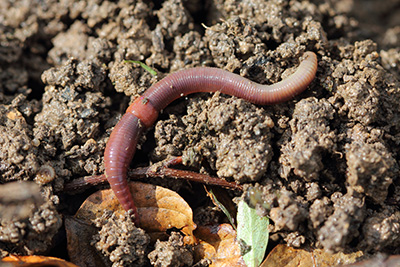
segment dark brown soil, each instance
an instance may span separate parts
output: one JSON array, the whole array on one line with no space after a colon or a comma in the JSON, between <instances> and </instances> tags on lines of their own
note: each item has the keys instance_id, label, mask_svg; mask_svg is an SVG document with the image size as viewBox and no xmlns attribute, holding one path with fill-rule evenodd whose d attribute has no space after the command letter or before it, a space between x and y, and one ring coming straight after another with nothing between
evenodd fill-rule
<instances>
[{"instance_id":1,"label":"dark brown soil","mask_svg":"<svg viewBox=\"0 0 400 267\"><path fill-rule=\"evenodd\" d=\"M142 140L133 164L149 165L171 156L183 155L186 164L197 171L243 183L247 189L262 192L260 198L248 200L272 220L272 239L297 247L310 245L334 251L361 250L372 255L377 253L400 254L400 172L398 163L400 147L400 2L396 0L283 1L279 0L208 0L200 1L178 0L154 1L137 0L109 1L12 1L2 0L0 7L0 256L12 253L54 255L54 246L63 247L63 215L72 214L84 196L64 194L64 183L80 177L104 173L103 152L110 133L130 102L155 82L171 72L194 66L214 66L234 72L260 83L269 84L277 82L293 72L303 51L313 51L318 55L319 65L316 78L307 91L289 102L272 106L258 106L237 98L219 94L196 94L177 101L164 110L156 124ZM145 262L160 266L177 266L177 262L191 265L190 250L184 247L179 236L172 235L170 242L147 246L145 233L141 233L142 238L123 236L125 246L136 253L129 261L111 244L107 244L107 237L124 223L124 219L113 217L100 221L96 247L117 266L128 262L141 265ZM126 64L124 60L139 60L158 71L157 78L135 64ZM138 231L129 221L124 227ZM203 206L196 210L209 210Z\"/></svg>"}]
</instances>

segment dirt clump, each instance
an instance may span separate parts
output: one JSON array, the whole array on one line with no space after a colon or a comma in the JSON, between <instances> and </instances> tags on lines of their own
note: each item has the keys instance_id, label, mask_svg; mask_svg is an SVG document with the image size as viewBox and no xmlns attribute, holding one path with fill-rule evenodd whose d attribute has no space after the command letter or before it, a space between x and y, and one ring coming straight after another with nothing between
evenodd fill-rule
<instances>
[{"instance_id":1,"label":"dirt clump","mask_svg":"<svg viewBox=\"0 0 400 267\"><path fill-rule=\"evenodd\" d=\"M170 236L168 241L163 242L158 240L155 245L155 250L151 251L148 256L152 265L160 267L177 266L193 266L193 257L192 252L190 246L185 246L183 240L183 236L176 232L172 232L171 236Z\"/></svg>"},{"instance_id":2,"label":"dirt clump","mask_svg":"<svg viewBox=\"0 0 400 267\"><path fill-rule=\"evenodd\" d=\"M336 149L336 136L330 127L330 123L333 119L334 109L332 105L327 101L323 99L319 100L311 97L300 101L295 106L292 119L289 123L292 135L283 137L290 138L289 142L281 140L287 144L281 149L282 153L280 159L282 166L280 170L280 175L287 179L291 170L296 175L307 181L319 180L320 173L324 168L323 159L324 155Z\"/></svg>"},{"instance_id":3,"label":"dirt clump","mask_svg":"<svg viewBox=\"0 0 400 267\"><path fill-rule=\"evenodd\" d=\"M62 224L62 220L61 216L56 210L59 200L57 196L52 195L51 190L42 189L41 194L39 186L32 182L17 182L1 185L0 192L2 194L0 206L0 248L4 257L9 252L31 255L41 253L45 253L51 247L54 237L58 232ZM19 196L8 196L4 191L13 192L20 192Z\"/></svg>"},{"instance_id":4,"label":"dirt clump","mask_svg":"<svg viewBox=\"0 0 400 267\"><path fill-rule=\"evenodd\" d=\"M140 228L136 228L131 217L128 212L123 215L117 216L114 214L105 213L102 217L96 220L96 227L100 228L99 233L93 237L94 246L103 254L108 257L113 267L124 266L143 266L146 261L146 250L150 240L149 236Z\"/></svg>"},{"instance_id":5,"label":"dirt clump","mask_svg":"<svg viewBox=\"0 0 400 267\"><path fill-rule=\"evenodd\" d=\"M273 122L265 111L241 99L233 99L216 95L208 100L197 100L188 104L188 114L180 119L174 116L163 123L157 123L155 131L155 137L160 145L154 152L154 157L158 159L163 158L171 152L176 156L182 155L181 151L184 146L184 159L189 165L197 163L206 157L210 165L217 170L218 177L232 177L239 182L258 180L266 171L268 163L273 156L269 142L271 135L269 131L273 126ZM172 121L175 127L169 126ZM248 163L243 165L243 161Z\"/></svg>"}]
</instances>

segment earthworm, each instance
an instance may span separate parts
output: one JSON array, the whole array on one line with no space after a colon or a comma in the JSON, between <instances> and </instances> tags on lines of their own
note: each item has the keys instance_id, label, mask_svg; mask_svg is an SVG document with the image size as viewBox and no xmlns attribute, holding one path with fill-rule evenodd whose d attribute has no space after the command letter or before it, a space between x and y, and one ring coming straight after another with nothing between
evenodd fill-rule
<instances>
[{"instance_id":1,"label":"earthworm","mask_svg":"<svg viewBox=\"0 0 400 267\"><path fill-rule=\"evenodd\" d=\"M149 128L156 120L159 112L177 98L190 94L200 92L219 92L241 98L253 103L263 105L279 103L290 99L305 90L315 77L317 68L317 58L314 52L305 52L304 59L294 73L287 78L277 83L270 85L262 85L251 81L239 75L220 69L209 67L199 67L186 69L170 74L150 87L144 94L136 99L128 108L126 112L113 130L107 143L104 156L105 174L112 190L122 206L126 210L132 209L135 216L135 222L139 222L139 216L128 185L127 176L127 170L136 150L138 139L145 129Z\"/></svg>"}]
</instances>

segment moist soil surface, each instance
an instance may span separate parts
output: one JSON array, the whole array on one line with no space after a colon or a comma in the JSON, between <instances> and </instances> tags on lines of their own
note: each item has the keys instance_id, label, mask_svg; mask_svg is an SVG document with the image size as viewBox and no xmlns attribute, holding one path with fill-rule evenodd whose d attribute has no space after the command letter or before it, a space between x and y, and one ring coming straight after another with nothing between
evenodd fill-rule
<instances>
[{"instance_id":1,"label":"moist soil surface","mask_svg":"<svg viewBox=\"0 0 400 267\"><path fill-rule=\"evenodd\" d=\"M117 1L14 1L0 0L0 256L11 253L24 255L43 254L68 258L62 250L65 246L63 223L65 217L73 214L89 192L72 195L64 190L65 184L80 177L104 173L103 154L109 135L129 104L150 86L170 73L189 67L208 66L222 68L263 84L274 84L294 72L304 51L314 51L319 58L316 77L307 90L289 102L268 106L255 105L242 99L221 94L195 94L175 101L164 110L155 124L139 142L139 147L131 166L147 166L173 156L183 156L185 164L192 170L244 184L244 197L271 220L271 239L275 242L297 247L311 246L335 252L360 250L369 255L400 253L400 187L399 170L400 133L400 2L396 0L379 1L345 0L329 1L235 0L159 1L129 0ZM183 245L182 237L173 233L169 240L150 245L145 234L128 220L110 215L107 220L99 218L96 248L109 258L117 266L123 265L123 253L110 253L110 248L104 235L116 234L115 228L124 227L136 232L125 237L123 245L133 251L131 261L138 265L177 266L194 264L190 249ZM180 191L193 206L195 219L222 223L224 216L216 215L210 202L192 200L206 197L201 186L158 180L147 181ZM126 60L141 61L158 72L155 77L137 64L128 64ZM247 199L253 189L260 193L256 199ZM239 191L230 197L241 197Z\"/></svg>"}]
</instances>

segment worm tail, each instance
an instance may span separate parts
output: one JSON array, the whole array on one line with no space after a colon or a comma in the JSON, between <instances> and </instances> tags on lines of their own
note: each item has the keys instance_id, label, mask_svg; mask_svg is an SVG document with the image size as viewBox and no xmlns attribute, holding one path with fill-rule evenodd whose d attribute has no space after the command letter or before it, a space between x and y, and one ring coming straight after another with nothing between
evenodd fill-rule
<instances>
[{"instance_id":1,"label":"worm tail","mask_svg":"<svg viewBox=\"0 0 400 267\"><path fill-rule=\"evenodd\" d=\"M162 80L151 87L143 94L144 98L148 99L153 108L159 112L176 99L185 95L200 92L212 92L219 91L222 93L245 99L253 103L258 104L266 105L279 103L290 99L305 90L314 78L316 74L318 64L316 55L312 52L306 52L303 60L295 72L285 79L275 84L269 85L263 85L256 83L238 75L221 69L205 67L201 67L186 69L170 74Z\"/></svg>"},{"instance_id":2,"label":"worm tail","mask_svg":"<svg viewBox=\"0 0 400 267\"><path fill-rule=\"evenodd\" d=\"M128 186L127 173L128 168L136 150L137 142L144 129L139 119L130 113L125 113L112 132L106 147L104 156L105 170L106 177L115 195L125 210L132 209L135 215L136 222L138 222L138 213Z\"/></svg>"},{"instance_id":3,"label":"worm tail","mask_svg":"<svg viewBox=\"0 0 400 267\"><path fill-rule=\"evenodd\" d=\"M251 99L251 97L247 97L253 102L262 104L267 103L277 103L286 101L291 99L295 96L304 91L312 81L316 74L318 64L317 61L317 56L312 52L306 52L304 55L304 60L300 64L296 71L291 75L285 79L277 83L270 85L266 85L256 84L255 88L260 91L255 93L260 97Z\"/></svg>"}]
</instances>

